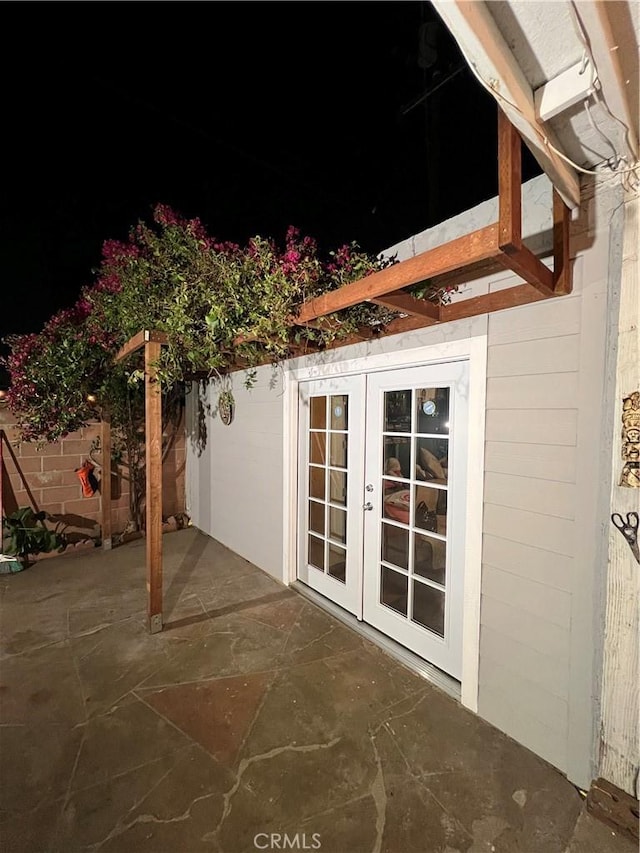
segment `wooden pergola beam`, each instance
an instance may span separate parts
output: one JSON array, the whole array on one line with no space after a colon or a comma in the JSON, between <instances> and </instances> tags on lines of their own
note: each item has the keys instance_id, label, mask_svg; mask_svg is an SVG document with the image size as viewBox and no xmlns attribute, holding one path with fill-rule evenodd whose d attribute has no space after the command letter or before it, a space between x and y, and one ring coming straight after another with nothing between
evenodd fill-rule
<instances>
[{"instance_id":1,"label":"wooden pergola beam","mask_svg":"<svg viewBox=\"0 0 640 853\"><path fill-rule=\"evenodd\" d=\"M513 271L527 283L534 287L545 297L554 296L553 281L553 272L534 255L528 248L523 245L518 250L504 251L500 259L504 267Z\"/></svg>"},{"instance_id":2,"label":"wooden pergola beam","mask_svg":"<svg viewBox=\"0 0 640 853\"><path fill-rule=\"evenodd\" d=\"M304 319L297 317L290 317L290 324L322 331L332 332L340 329L341 323L339 319L326 316L321 316L317 318Z\"/></svg>"},{"instance_id":3,"label":"wooden pergola beam","mask_svg":"<svg viewBox=\"0 0 640 853\"><path fill-rule=\"evenodd\" d=\"M121 348L114 358L116 363L121 361L131 354L140 349L148 343L153 343L166 344L168 341L166 334L155 330L144 330L139 332L127 341Z\"/></svg>"},{"instance_id":4,"label":"wooden pergola beam","mask_svg":"<svg viewBox=\"0 0 640 853\"><path fill-rule=\"evenodd\" d=\"M529 284L525 283L519 285L470 298L462 301L449 304L442 306L442 322L446 322L493 312L542 300L548 298Z\"/></svg>"},{"instance_id":5,"label":"wooden pergola beam","mask_svg":"<svg viewBox=\"0 0 640 853\"><path fill-rule=\"evenodd\" d=\"M338 289L317 297L303 304L296 319L297 325L342 310L362 302L370 301L396 291L422 282L435 276L456 270L468 264L498 257L501 253L498 244L498 224L492 224L408 259L371 274L360 280L344 285Z\"/></svg>"}]
</instances>

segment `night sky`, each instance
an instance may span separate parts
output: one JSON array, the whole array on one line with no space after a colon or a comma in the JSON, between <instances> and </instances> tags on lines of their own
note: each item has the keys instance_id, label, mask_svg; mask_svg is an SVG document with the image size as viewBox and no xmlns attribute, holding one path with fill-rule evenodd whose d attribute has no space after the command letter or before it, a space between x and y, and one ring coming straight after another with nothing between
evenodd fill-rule
<instances>
[{"instance_id":1,"label":"night sky","mask_svg":"<svg viewBox=\"0 0 640 853\"><path fill-rule=\"evenodd\" d=\"M316 238L326 250L354 240L374 253L497 193L496 106L465 66L453 40L428 2L251 2L3 3L5 42L17 42L2 58L4 131L1 218L2 293L0 335L37 331L53 312L72 303L99 263L101 243L108 238L123 239L138 219L147 219L155 202L169 203L186 216L199 216L214 237L242 242L257 233L281 241L289 224ZM525 178L539 171L530 158L525 160Z\"/></svg>"}]
</instances>

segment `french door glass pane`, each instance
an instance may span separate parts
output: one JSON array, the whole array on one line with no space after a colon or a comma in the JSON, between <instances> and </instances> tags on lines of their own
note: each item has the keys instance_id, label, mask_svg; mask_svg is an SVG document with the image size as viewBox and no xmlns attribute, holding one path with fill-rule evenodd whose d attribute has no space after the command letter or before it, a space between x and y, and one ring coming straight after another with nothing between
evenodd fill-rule
<instances>
[{"instance_id":1,"label":"french door glass pane","mask_svg":"<svg viewBox=\"0 0 640 853\"><path fill-rule=\"evenodd\" d=\"M311 535L308 535L308 561L310 565L324 572L324 550L324 540Z\"/></svg>"},{"instance_id":2,"label":"french door glass pane","mask_svg":"<svg viewBox=\"0 0 640 853\"><path fill-rule=\"evenodd\" d=\"M333 503L337 503L346 506L347 498L347 473L340 471L330 470L329 474L330 480L330 501Z\"/></svg>"},{"instance_id":3,"label":"french door glass pane","mask_svg":"<svg viewBox=\"0 0 640 853\"><path fill-rule=\"evenodd\" d=\"M346 468L347 462L347 436L343 433L330 433L330 463L332 467Z\"/></svg>"},{"instance_id":4,"label":"french door glass pane","mask_svg":"<svg viewBox=\"0 0 640 853\"><path fill-rule=\"evenodd\" d=\"M325 530L325 504L310 500L309 503L309 530L324 536Z\"/></svg>"},{"instance_id":5,"label":"french door glass pane","mask_svg":"<svg viewBox=\"0 0 640 853\"><path fill-rule=\"evenodd\" d=\"M405 479L409 478L411 462L410 456L411 448L410 439L398 436L385 436L384 443L383 473L389 477Z\"/></svg>"},{"instance_id":6,"label":"french door glass pane","mask_svg":"<svg viewBox=\"0 0 640 853\"><path fill-rule=\"evenodd\" d=\"M346 584L346 550L329 542L329 561L328 574L332 577L341 582Z\"/></svg>"},{"instance_id":7,"label":"french door glass pane","mask_svg":"<svg viewBox=\"0 0 640 853\"><path fill-rule=\"evenodd\" d=\"M322 430L326 428L326 396L319 396L317 397L311 397L310 404L310 428Z\"/></svg>"},{"instance_id":8,"label":"french door glass pane","mask_svg":"<svg viewBox=\"0 0 640 853\"><path fill-rule=\"evenodd\" d=\"M331 397L330 408L330 429L335 430L347 430L348 426L348 395L335 395Z\"/></svg>"},{"instance_id":9,"label":"french door glass pane","mask_svg":"<svg viewBox=\"0 0 640 853\"><path fill-rule=\"evenodd\" d=\"M309 469L309 496L323 501L325 497L325 468L310 466Z\"/></svg>"},{"instance_id":10,"label":"french door glass pane","mask_svg":"<svg viewBox=\"0 0 640 853\"><path fill-rule=\"evenodd\" d=\"M409 565L409 530L389 524L382 524L382 560L404 569L408 569Z\"/></svg>"},{"instance_id":11,"label":"french door glass pane","mask_svg":"<svg viewBox=\"0 0 640 853\"><path fill-rule=\"evenodd\" d=\"M414 574L445 586L446 577L446 541L417 533L414 536Z\"/></svg>"},{"instance_id":12,"label":"french door glass pane","mask_svg":"<svg viewBox=\"0 0 640 853\"><path fill-rule=\"evenodd\" d=\"M408 598L408 579L406 575L403 575L385 566L381 566L381 585L380 600L382 604L387 606L404 616L407 616Z\"/></svg>"},{"instance_id":13,"label":"french door glass pane","mask_svg":"<svg viewBox=\"0 0 640 853\"><path fill-rule=\"evenodd\" d=\"M411 493L409 489L403 488L388 488L384 498L384 517L405 524L409 524L410 518L410 501Z\"/></svg>"},{"instance_id":14,"label":"french door glass pane","mask_svg":"<svg viewBox=\"0 0 640 853\"><path fill-rule=\"evenodd\" d=\"M431 434L448 434L449 428L450 388L446 387L430 388L416 389L415 396L415 401L417 416L417 432Z\"/></svg>"},{"instance_id":15,"label":"french door glass pane","mask_svg":"<svg viewBox=\"0 0 640 853\"><path fill-rule=\"evenodd\" d=\"M347 514L344 510L331 507L329 510L330 517L329 518L329 537L333 540L346 544Z\"/></svg>"},{"instance_id":16,"label":"french door glass pane","mask_svg":"<svg viewBox=\"0 0 640 853\"><path fill-rule=\"evenodd\" d=\"M411 404L412 394L411 390L387 391L384 396L384 432L390 432L402 433L411 431Z\"/></svg>"},{"instance_id":17,"label":"french door glass pane","mask_svg":"<svg viewBox=\"0 0 640 853\"><path fill-rule=\"evenodd\" d=\"M413 608L412 620L418 623L444 638L444 603L445 597L443 592L414 579L413 584Z\"/></svg>"},{"instance_id":18,"label":"french door glass pane","mask_svg":"<svg viewBox=\"0 0 640 853\"><path fill-rule=\"evenodd\" d=\"M416 485L414 497L414 523L417 528L431 532L436 532L441 535L446 535L447 527L447 489L423 485Z\"/></svg>"},{"instance_id":19,"label":"french door glass pane","mask_svg":"<svg viewBox=\"0 0 640 853\"><path fill-rule=\"evenodd\" d=\"M416 478L428 482L432 481L441 485L446 485L448 481L448 438L418 438L415 442Z\"/></svg>"},{"instance_id":20,"label":"french door glass pane","mask_svg":"<svg viewBox=\"0 0 640 853\"><path fill-rule=\"evenodd\" d=\"M310 461L312 463L324 465L326 461L326 434L322 432L311 432L309 439Z\"/></svg>"}]
</instances>

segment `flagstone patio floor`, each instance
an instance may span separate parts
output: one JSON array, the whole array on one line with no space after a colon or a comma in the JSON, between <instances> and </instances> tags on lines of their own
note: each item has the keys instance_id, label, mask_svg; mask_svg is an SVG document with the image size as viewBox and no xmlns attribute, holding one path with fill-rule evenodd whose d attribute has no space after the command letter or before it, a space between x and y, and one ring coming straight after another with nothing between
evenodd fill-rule
<instances>
[{"instance_id":1,"label":"flagstone patio floor","mask_svg":"<svg viewBox=\"0 0 640 853\"><path fill-rule=\"evenodd\" d=\"M0 850L4 853L92 851L138 853L237 853L260 850L320 850L324 853L512 853L581 853L587 851L629 853L637 847L585 814L581 795L560 773L306 599L192 527L164 536L165 630L150 636L145 628L145 541L137 540L114 550L45 560L16 575L0 576Z\"/></svg>"}]
</instances>

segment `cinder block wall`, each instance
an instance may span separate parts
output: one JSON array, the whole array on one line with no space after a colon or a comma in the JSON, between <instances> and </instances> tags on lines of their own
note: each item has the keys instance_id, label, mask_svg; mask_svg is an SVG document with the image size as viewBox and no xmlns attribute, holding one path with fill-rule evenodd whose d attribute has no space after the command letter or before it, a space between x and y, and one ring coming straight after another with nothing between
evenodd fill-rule
<instances>
[{"instance_id":1,"label":"cinder block wall","mask_svg":"<svg viewBox=\"0 0 640 853\"><path fill-rule=\"evenodd\" d=\"M101 499L99 490L93 497L84 498L80 481L76 471L89 456L92 441L100 434L100 424L96 422L56 443L47 444L42 447L29 443L17 444L16 418L8 408L0 405L0 424L13 448L18 463L39 510L45 511L65 524L64 532L73 540L98 537L100 533L101 513ZM163 466L163 514L165 518L185 511L185 434L182 423L165 458ZM3 482L3 500L5 513L10 513L17 508L31 505L30 499L11 455L5 446L3 450L4 469ZM122 532L129 521L129 482L121 475L125 469L119 469L112 477L112 523L114 532ZM97 466L95 472L98 482L102 476L102 471Z\"/></svg>"}]
</instances>

